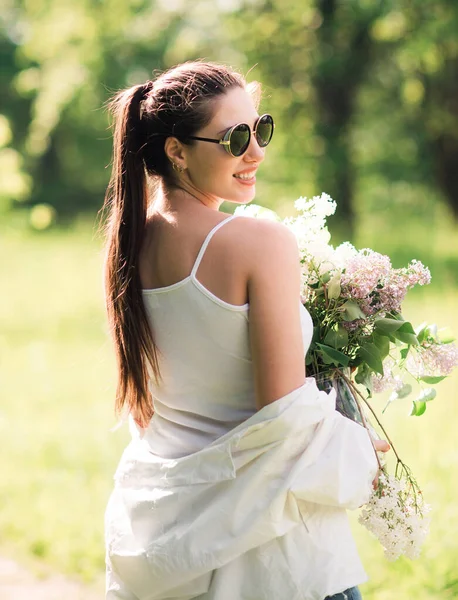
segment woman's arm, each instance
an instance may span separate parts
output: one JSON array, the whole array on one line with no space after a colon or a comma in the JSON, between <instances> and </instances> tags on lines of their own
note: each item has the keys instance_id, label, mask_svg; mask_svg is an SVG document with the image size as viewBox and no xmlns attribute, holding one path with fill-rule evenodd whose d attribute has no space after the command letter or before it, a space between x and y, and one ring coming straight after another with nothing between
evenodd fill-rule
<instances>
[{"instance_id":1,"label":"woman's arm","mask_svg":"<svg viewBox=\"0 0 458 600\"><path fill-rule=\"evenodd\" d=\"M253 362L257 405L259 409L301 386L305 379L304 350L300 318L300 271L299 254L295 236L288 228L280 223L263 220L253 222L250 244L248 280L248 291L250 308L249 319L251 349Z\"/></svg>"}]
</instances>

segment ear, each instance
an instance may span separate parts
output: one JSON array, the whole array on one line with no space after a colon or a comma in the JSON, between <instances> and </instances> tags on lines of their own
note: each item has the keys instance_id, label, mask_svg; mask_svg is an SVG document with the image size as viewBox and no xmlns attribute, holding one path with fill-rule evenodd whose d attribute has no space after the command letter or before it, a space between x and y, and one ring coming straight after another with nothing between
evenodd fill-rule
<instances>
[{"instance_id":1,"label":"ear","mask_svg":"<svg viewBox=\"0 0 458 600\"><path fill-rule=\"evenodd\" d=\"M187 169L186 158L186 153L185 146L177 138L173 137L168 137L165 142L164 149L166 155L170 161L182 170Z\"/></svg>"}]
</instances>

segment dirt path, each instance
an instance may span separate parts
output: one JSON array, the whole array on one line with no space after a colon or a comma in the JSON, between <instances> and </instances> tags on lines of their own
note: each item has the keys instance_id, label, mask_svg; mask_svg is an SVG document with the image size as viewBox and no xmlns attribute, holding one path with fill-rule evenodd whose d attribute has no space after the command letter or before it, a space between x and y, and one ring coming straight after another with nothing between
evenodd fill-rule
<instances>
[{"instance_id":1,"label":"dirt path","mask_svg":"<svg viewBox=\"0 0 458 600\"><path fill-rule=\"evenodd\" d=\"M102 600L104 596L102 585L96 586L87 586L58 574L52 574L41 579L11 559L0 557L0 600Z\"/></svg>"}]
</instances>

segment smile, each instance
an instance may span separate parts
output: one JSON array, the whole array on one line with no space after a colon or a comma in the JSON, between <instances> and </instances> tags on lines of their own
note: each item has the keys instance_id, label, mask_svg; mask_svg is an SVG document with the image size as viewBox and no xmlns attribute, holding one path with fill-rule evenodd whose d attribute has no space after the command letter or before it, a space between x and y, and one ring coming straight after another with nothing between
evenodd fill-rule
<instances>
[{"instance_id":1,"label":"smile","mask_svg":"<svg viewBox=\"0 0 458 600\"><path fill-rule=\"evenodd\" d=\"M250 172L245 173L235 174L233 175L234 177L243 181L249 181L253 179L255 175L256 171L255 170Z\"/></svg>"}]
</instances>

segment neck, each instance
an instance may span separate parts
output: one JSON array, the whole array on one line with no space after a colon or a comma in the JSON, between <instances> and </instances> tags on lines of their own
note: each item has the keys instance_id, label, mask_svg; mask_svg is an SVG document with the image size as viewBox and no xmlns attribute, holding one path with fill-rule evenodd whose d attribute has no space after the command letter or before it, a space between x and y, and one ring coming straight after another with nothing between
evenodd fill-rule
<instances>
[{"instance_id":1,"label":"neck","mask_svg":"<svg viewBox=\"0 0 458 600\"><path fill-rule=\"evenodd\" d=\"M166 187L162 185L157 189L153 203L152 209L156 212L167 213L173 213L190 211L194 212L203 208L219 211L220 207L223 202L223 199L208 195L189 183L185 180L180 180L175 187Z\"/></svg>"}]
</instances>

